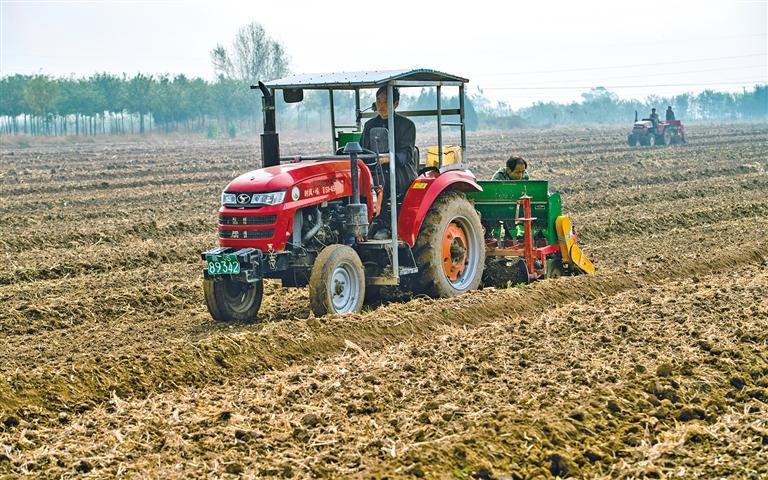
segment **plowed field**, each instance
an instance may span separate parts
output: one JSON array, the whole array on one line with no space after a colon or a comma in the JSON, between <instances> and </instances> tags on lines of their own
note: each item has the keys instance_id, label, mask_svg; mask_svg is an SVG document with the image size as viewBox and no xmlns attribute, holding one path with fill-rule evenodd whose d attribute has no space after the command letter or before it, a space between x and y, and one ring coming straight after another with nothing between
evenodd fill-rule
<instances>
[{"instance_id":1,"label":"plowed field","mask_svg":"<svg viewBox=\"0 0 768 480\"><path fill-rule=\"evenodd\" d=\"M513 150L529 159L531 177L551 180L580 233L580 242L596 264L599 274L543 281L520 288L486 289L453 299L403 298L353 316L316 318L309 312L307 291L268 282L258 324L220 325L210 319L202 299L200 252L214 245L219 192L230 179L256 165L258 146L249 141L157 140L145 142L0 145L0 240L3 256L0 272L0 476L171 478L205 477L354 478L767 478L768 469L768 125L691 126L687 146L629 149L621 129L531 131L471 134L469 156L476 176L487 179ZM324 142L283 142L282 152L318 150Z\"/></svg>"}]
</instances>

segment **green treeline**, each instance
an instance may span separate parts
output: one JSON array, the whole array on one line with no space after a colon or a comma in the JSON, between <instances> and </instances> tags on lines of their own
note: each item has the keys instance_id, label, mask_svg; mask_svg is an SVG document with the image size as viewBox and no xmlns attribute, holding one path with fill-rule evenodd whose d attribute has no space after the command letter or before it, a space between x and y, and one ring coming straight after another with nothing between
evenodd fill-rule
<instances>
[{"instance_id":1,"label":"green treeline","mask_svg":"<svg viewBox=\"0 0 768 480\"><path fill-rule=\"evenodd\" d=\"M138 75L133 77L98 74L85 79L54 78L43 75L16 75L0 78L0 132L8 134L54 135L141 134L151 130L166 133L179 131L190 132L205 131L213 126L231 125L235 122L253 122L255 97L242 82L223 79L213 83L197 78Z\"/></svg>"},{"instance_id":2,"label":"green treeline","mask_svg":"<svg viewBox=\"0 0 768 480\"><path fill-rule=\"evenodd\" d=\"M113 135L180 132L205 134L211 137L226 134L255 133L261 130L261 108L260 93L250 90L246 82L221 76L214 82L178 75L173 77L138 74L132 77L102 73L86 78L56 78L44 75L13 75L0 78L0 135ZM478 128L499 129L534 126L575 125L585 123L631 123L635 110L642 119L654 106L662 115L667 105L672 105L679 120L763 121L768 119L768 85L757 85L752 90L734 94L707 90L697 95L683 94L670 97L650 97L644 101L622 100L609 90L599 87L582 94L582 101L570 103L540 102L516 111L504 104L492 103L479 92L468 96L466 102L466 123L469 130ZM328 128L328 91L306 91L304 102L288 105L278 100L278 126L282 129L310 131ZM403 89L400 110L435 108L436 101L434 89ZM351 125L354 121L354 98L352 92L339 91L333 94L337 123ZM455 97L443 97L443 108L456 108L459 100ZM361 107L371 106L373 92L362 91Z\"/></svg>"},{"instance_id":3,"label":"green treeline","mask_svg":"<svg viewBox=\"0 0 768 480\"><path fill-rule=\"evenodd\" d=\"M103 73L82 79L56 78L43 75L16 75L0 78L0 133L18 135L112 135L179 132L198 133L214 136L225 133L231 136L241 133L253 133L261 130L261 95L258 90L251 90L247 82L221 77L214 83L199 78L139 75L131 77ZM327 91L307 91L301 103L286 105L278 95L278 127L306 131L329 128L329 96ZM354 123L354 94L350 91L338 91L333 94L337 123L350 125ZM424 89L416 95L402 95L401 109L433 109L436 101L434 90ZM470 130L477 127L477 116L468 99L466 120ZM374 99L374 91L362 91L361 96L361 109L371 105ZM443 97L444 108L457 108L458 97Z\"/></svg>"}]
</instances>

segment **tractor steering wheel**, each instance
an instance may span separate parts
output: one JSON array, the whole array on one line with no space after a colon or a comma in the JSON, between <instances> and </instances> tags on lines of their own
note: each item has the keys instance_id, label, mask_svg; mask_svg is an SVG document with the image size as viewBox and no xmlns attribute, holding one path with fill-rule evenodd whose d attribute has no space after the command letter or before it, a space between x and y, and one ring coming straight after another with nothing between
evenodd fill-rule
<instances>
[{"instance_id":1,"label":"tractor steering wheel","mask_svg":"<svg viewBox=\"0 0 768 480\"><path fill-rule=\"evenodd\" d=\"M375 158L360 158L363 162L371 171L375 185L382 185L384 176L382 166L379 157L379 153L363 148L361 153L368 155L375 155ZM334 154L338 155L345 155L344 151L344 147L339 147Z\"/></svg>"},{"instance_id":2,"label":"tractor steering wheel","mask_svg":"<svg viewBox=\"0 0 768 480\"><path fill-rule=\"evenodd\" d=\"M361 153L368 155L375 155L375 159L361 158L361 159L366 165L370 167L375 166L375 164L380 164L379 159L379 153L363 148ZM341 147L336 150L335 155L345 155L344 148L345 147Z\"/></svg>"}]
</instances>

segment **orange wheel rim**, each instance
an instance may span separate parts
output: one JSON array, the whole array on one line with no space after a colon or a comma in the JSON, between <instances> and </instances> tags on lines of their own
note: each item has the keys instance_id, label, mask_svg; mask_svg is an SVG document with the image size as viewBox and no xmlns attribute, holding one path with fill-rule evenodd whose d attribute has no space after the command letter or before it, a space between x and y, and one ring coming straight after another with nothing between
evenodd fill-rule
<instances>
[{"instance_id":1,"label":"orange wheel rim","mask_svg":"<svg viewBox=\"0 0 768 480\"><path fill-rule=\"evenodd\" d=\"M455 223L450 223L446 229L442 241L442 256L444 273L451 282L455 282L465 269L468 257L468 243L464 230Z\"/></svg>"}]
</instances>

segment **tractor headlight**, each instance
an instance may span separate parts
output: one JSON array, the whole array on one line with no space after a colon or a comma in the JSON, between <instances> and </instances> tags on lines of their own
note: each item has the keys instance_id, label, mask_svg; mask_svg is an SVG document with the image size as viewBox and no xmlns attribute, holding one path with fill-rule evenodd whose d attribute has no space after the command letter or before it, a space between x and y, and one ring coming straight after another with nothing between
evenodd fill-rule
<instances>
[{"instance_id":1,"label":"tractor headlight","mask_svg":"<svg viewBox=\"0 0 768 480\"><path fill-rule=\"evenodd\" d=\"M236 194L230 193L222 193L221 198L221 204L224 205L232 205L237 204L237 201Z\"/></svg>"},{"instance_id":2,"label":"tractor headlight","mask_svg":"<svg viewBox=\"0 0 768 480\"><path fill-rule=\"evenodd\" d=\"M262 193L256 193L252 194L251 199L251 204L270 205L277 205L283 203L285 197L286 191L278 191L280 192Z\"/></svg>"}]
</instances>

